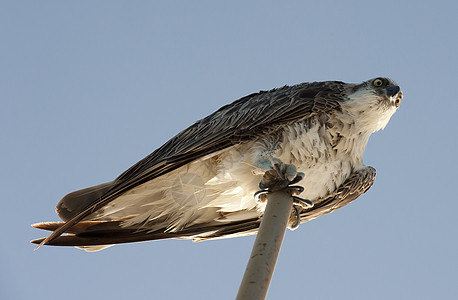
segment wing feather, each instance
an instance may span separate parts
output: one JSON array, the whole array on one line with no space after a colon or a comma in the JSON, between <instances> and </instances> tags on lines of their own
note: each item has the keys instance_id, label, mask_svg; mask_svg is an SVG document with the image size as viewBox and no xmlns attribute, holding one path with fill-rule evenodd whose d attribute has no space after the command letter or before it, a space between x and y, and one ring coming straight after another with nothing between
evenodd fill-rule
<instances>
[{"instance_id":1,"label":"wing feather","mask_svg":"<svg viewBox=\"0 0 458 300\"><path fill-rule=\"evenodd\" d=\"M71 234L61 236L49 241L49 245L64 246L82 246L103 245L125 243L172 238L191 238L197 241L235 237L256 234L262 220L258 218L246 219L248 220L236 221L228 224L205 226L205 224L188 228L181 231L172 233L159 231L153 232L135 230L123 228L119 226L119 221L105 222L83 221L66 231ZM323 215L328 214L348 204L353 201L368 190L372 185L375 179L376 173L375 169L371 167L365 167L361 169L353 172L347 180L338 188L336 192L326 198L317 200L313 208L306 210L301 213L301 223L307 222ZM32 227L48 230L55 230L65 225L65 223L37 223ZM44 238L31 241L32 243L41 244L46 240Z\"/></svg>"}]
</instances>

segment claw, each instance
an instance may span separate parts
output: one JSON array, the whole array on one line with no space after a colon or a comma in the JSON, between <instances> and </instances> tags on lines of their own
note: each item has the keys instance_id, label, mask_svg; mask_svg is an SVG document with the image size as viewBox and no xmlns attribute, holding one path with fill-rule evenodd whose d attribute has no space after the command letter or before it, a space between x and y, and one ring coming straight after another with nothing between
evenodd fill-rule
<instances>
[{"instance_id":1,"label":"claw","mask_svg":"<svg viewBox=\"0 0 458 300\"><path fill-rule=\"evenodd\" d=\"M303 192L304 190L305 189L301 186L289 186L285 189L292 195L297 195Z\"/></svg>"},{"instance_id":2,"label":"claw","mask_svg":"<svg viewBox=\"0 0 458 300\"><path fill-rule=\"evenodd\" d=\"M259 184L259 188L262 190L267 190L268 188L268 186L262 183L262 180Z\"/></svg>"},{"instance_id":3,"label":"claw","mask_svg":"<svg viewBox=\"0 0 458 300\"><path fill-rule=\"evenodd\" d=\"M292 196L293 200L293 208L291 212L290 218L290 222L288 226L289 230L294 230L300 226L301 220L300 213L303 209L307 209L313 207L313 202L309 200L300 198L295 196Z\"/></svg>"},{"instance_id":4,"label":"claw","mask_svg":"<svg viewBox=\"0 0 458 300\"><path fill-rule=\"evenodd\" d=\"M299 209L295 206L293 206L293 210L292 208L290 219L290 224L289 222L288 227L290 230L294 230L298 228L300 224L300 214ZM291 220L293 218L295 219Z\"/></svg>"},{"instance_id":5,"label":"claw","mask_svg":"<svg viewBox=\"0 0 458 300\"><path fill-rule=\"evenodd\" d=\"M307 199L303 199L296 196L292 196L293 200L293 205L301 207L303 209L308 209L313 207L314 205L315 204L311 201Z\"/></svg>"},{"instance_id":6,"label":"claw","mask_svg":"<svg viewBox=\"0 0 458 300\"><path fill-rule=\"evenodd\" d=\"M303 172L297 172L296 175L296 177L290 181L289 185L295 184L296 183L302 180L304 177L305 176Z\"/></svg>"},{"instance_id":7,"label":"claw","mask_svg":"<svg viewBox=\"0 0 458 300\"><path fill-rule=\"evenodd\" d=\"M267 195L269 192L269 190L267 189L263 189L259 191L258 191L254 194L255 200L256 202L261 203L265 203L267 200Z\"/></svg>"}]
</instances>

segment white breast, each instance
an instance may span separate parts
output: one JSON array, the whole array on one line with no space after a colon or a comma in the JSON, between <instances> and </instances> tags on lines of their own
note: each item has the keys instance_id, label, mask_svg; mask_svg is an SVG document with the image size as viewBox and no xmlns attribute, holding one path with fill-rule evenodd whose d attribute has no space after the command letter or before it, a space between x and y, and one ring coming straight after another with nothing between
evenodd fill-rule
<instances>
[{"instance_id":1,"label":"white breast","mask_svg":"<svg viewBox=\"0 0 458 300\"><path fill-rule=\"evenodd\" d=\"M299 184L305 188L301 196L312 201L324 197L333 192L347 179L354 168L362 163L362 156L368 139L368 135L353 135L346 137L337 134L339 128L329 128L323 122L319 122L317 118L308 129L301 123L289 126L284 133L285 140L289 141L280 149L276 155L285 163L291 163L295 165L299 171L304 173L304 178Z\"/></svg>"}]
</instances>

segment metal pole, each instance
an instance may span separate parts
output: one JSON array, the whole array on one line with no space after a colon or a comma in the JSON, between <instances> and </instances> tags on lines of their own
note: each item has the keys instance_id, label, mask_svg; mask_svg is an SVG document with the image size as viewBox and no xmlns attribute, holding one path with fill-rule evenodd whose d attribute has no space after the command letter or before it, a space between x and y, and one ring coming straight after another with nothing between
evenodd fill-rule
<instances>
[{"instance_id":1,"label":"metal pole","mask_svg":"<svg viewBox=\"0 0 458 300\"><path fill-rule=\"evenodd\" d=\"M257 300L265 299L275 267L276 263L290 215L292 207L292 197L286 191L278 191L268 195L267 205L263 216L243 278L237 295L236 300Z\"/></svg>"}]
</instances>

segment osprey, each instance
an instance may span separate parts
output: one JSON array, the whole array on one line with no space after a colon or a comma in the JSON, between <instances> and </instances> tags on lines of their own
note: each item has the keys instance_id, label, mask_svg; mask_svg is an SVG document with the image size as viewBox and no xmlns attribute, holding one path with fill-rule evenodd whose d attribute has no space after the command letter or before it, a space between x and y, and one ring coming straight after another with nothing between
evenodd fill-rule
<instances>
[{"instance_id":1,"label":"osprey","mask_svg":"<svg viewBox=\"0 0 458 300\"><path fill-rule=\"evenodd\" d=\"M384 128L401 103L402 93L399 86L389 78L376 78L357 84L334 81L304 83L251 94L223 107L179 133L162 146L130 168L113 181L70 193L57 204L56 211L63 222L44 222L31 225L36 228L53 231L49 237L31 241L41 245L77 246L88 251L96 251L113 244L170 238L191 239L196 241L256 234L265 208L263 193L269 191L268 174L273 170L282 173L288 183L301 182L302 189L295 189L305 200L296 197L290 224L291 228L344 206L366 192L375 180L375 169L363 164L363 153L371 133Z\"/></svg>"}]
</instances>

